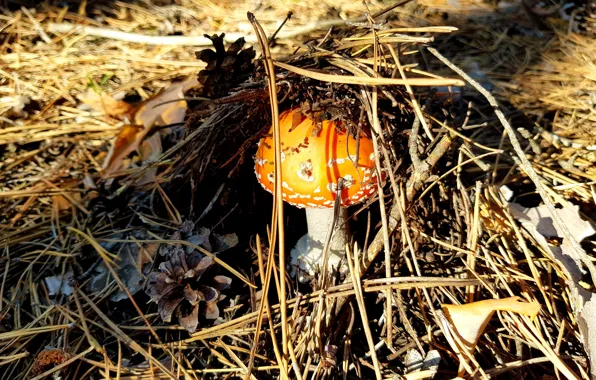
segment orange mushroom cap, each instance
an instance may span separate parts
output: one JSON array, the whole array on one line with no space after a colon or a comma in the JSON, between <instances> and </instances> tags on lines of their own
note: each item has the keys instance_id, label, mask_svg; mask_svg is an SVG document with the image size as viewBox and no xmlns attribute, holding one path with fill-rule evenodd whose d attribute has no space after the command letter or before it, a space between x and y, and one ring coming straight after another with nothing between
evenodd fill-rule
<instances>
[{"instance_id":1,"label":"orange mushroom cap","mask_svg":"<svg viewBox=\"0 0 596 380\"><path fill-rule=\"evenodd\" d=\"M322 120L320 133L315 138L311 135L317 123L302 114L299 108L286 111L280 115L280 121L283 199L296 207L323 208L330 208L334 205L338 180L343 177L343 187L341 191L341 206L349 206L361 202L374 194L377 189L377 180L373 144L371 139L361 133L359 145L355 138L349 135L339 122ZM274 193L275 151L273 141L273 130L271 129L266 137L260 140L255 158L255 172L258 180L265 190ZM354 164L358 157L358 166Z\"/></svg>"}]
</instances>

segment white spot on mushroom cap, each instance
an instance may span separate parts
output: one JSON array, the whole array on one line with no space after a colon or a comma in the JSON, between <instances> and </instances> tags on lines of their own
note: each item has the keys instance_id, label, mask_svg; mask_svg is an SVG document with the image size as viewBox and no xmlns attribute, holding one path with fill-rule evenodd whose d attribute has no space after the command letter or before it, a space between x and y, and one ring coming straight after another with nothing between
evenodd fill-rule
<instances>
[{"instance_id":1,"label":"white spot on mushroom cap","mask_svg":"<svg viewBox=\"0 0 596 380\"><path fill-rule=\"evenodd\" d=\"M297 203L289 201L285 201L289 204L295 207L300 208L304 208L306 207L302 204Z\"/></svg>"},{"instance_id":2,"label":"white spot on mushroom cap","mask_svg":"<svg viewBox=\"0 0 596 380\"><path fill-rule=\"evenodd\" d=\"M300 163L300 168L297 172L298 177L303 180L307 182L311 183L315 181L315 178L313 174L313 168L312 163L309 158L309 160Z\"/></svg>"},{"instance_id":3,"label":"white spot on mushroom cap","mask_svg":"<svg viewBox=\"0 0 596 380\"><path fill-rule=\"evenodd\" d=\"M267 178L270 182L274 182L274 173L272 172L267 174Z\"/></svg>"},{"instance_id":4,"label":"white spot on mushroom cap","mask_svg":"<svg viewBox=\"0 0 596 380\"><path fill-rule=\"evenodd\" d=\"M255 157L255 163L260 166L264 166L268 161L268 160L263 158L257 157Z\"/></svg>"},{"instance_id":5,"label":"white spot on mushroom cap","mask_svg":"<svg viewBox=\"0 0 596 380\"><path fill-rule=\"evenodd\" d=\"M353 176L349 174L348 174L344 176L343 177L343 189L347 189L351 188L354 184L355 182Z\"/></svg>"},{"instance_id":6,"label":"white spot on mushroom cap","mask_svg":"<svg viewBox=\"0 0 596 380\"><path fill-rule=\"evenodd\" d=\"M288 185L286 181L283 181L282 183L282 187L288 190L293 192L294 190Z\"/></svg>"},{"instance_id":7,"label":"white spot on mushroom cap","mask_svg":"<svg viewBox=\"0 0 596 380\"><path fill-rule=\"evenodd\" d=\"M318 187L312 192L316 194L321 193L321 189L319 185Z\"/></svg>"}]
</instances>

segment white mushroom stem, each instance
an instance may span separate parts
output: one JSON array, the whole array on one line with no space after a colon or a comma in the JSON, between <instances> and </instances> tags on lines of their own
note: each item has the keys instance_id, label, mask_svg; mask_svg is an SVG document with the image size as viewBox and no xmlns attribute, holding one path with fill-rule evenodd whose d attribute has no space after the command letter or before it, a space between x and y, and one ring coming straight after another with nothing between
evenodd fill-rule
<instances>
[{"instance_id":1,"label":"white mushroom stem","mask_svg":"<svg viewBox=\"0 0 596 380\"><path fill-rule=\"evenodd\" d=\"M333 224L334 214L334 208L307 208L306 210L308 233L301 238L297 243L295 248L291 252L291 260L292 264L299 268L298 279L301 281L307 280L308 275L314 275L316 271L322 271L322 266L324 262L324 248L327 236ZM328 257L328 273L331 273L332 268L338 268L345 255L345 245L347 241L347 208L340 208L339 216L336 224L332 239L330 243Z\"/></svg>"}]
</instances>

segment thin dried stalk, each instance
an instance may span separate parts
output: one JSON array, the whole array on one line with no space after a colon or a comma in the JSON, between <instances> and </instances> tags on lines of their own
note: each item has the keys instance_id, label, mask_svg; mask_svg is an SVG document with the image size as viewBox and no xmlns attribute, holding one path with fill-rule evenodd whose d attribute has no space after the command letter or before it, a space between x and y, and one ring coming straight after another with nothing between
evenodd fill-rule
<instances>
[{"instance_id":1,"label":"thin dried stalk","mask_svg":"<svg viewBox=\"0 0 596 380\"><path fill-rule=\"evenodd\" d=\"M358 256L358 249L356 245L354 247L353 255L347 243L346 245L346 257L349 268L351 280L354 286L356 300L358 304L360 314L363 327L365 333L377 380L382 379L382 376L379 362L376 353L375 345L373 339L368 320L365 303L363 297L361 283L359 277L360 270L354 266L360 262Z\"/></svg>"},{"instance_id":2,"label":"thin dried stalk","mask_svg":"<svg viewBox=\"0 0 596 380\"><path fill-rule=\"evenodd\" d=\"M277 86L275 78L275 71L269 48L267 36L253 14L249 12L248 17L258 36L258 40L262 51L269 83L270 100L274 135L275 163L274 179L275 181L275 204L273 215L277 217L276 223L277 223L279 259L280 289L282 336L282 347L283 355L281 365L287 373L288 363L288 346L287 325L288 327L286 301L287 297L286 292L286 266L285 243L283 203L282 192L283 194L282 181L281 142L280 137L279 114L277 99Z\"/></svg>"}]
</instances>

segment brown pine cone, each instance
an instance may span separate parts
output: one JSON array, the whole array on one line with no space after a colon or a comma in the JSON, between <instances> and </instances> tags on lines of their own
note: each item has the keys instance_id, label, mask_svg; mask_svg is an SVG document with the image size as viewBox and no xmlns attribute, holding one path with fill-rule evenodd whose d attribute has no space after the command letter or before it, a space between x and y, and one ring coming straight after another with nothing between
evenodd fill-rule
<instances>
[{"instance_id":1,"label":"brown pine cone","mask_svg":"<svg viewBox=\"0 0 596 380\"><path fill-rule=\"evenodd\" d=\"M173 314L177 311L178 321L189 333L193 333L198 328L199 306L202 302L206 305L200 309L206 319L217 319L220 315L217 303L225 298L220 292L230 286L232 279L226 276L220 275L211 276L205 275L215 262L212 257L201 255L197 250L188 255L183 248L178 247L169 254L167 260L159 265L158 271L150 273L146 292L158 306L158 311L162 320L169 323Z\"/></svg>"},{"instance_id":2,"label":"brown pine cone","mask_svg":"<svg viewBox=\"0 0 596 380\"><path fill-rule=\"evenodd\" d=\"M224 38L225 34L209 36L204 35L213 42L215 50L207 49L200 51L196 53L197 58L207 63L207 67L199 72L198 77L199 82L204 86L201 90L203 96L214 98L223 97L229 95L230 90L239 84L247 80L254 70L254 66L252 62L255 56L255 52L253 48L242 49L245 43L244 38L240 38L230 45L226 51L224 44Z\"/></svg>"}]
</instances>

